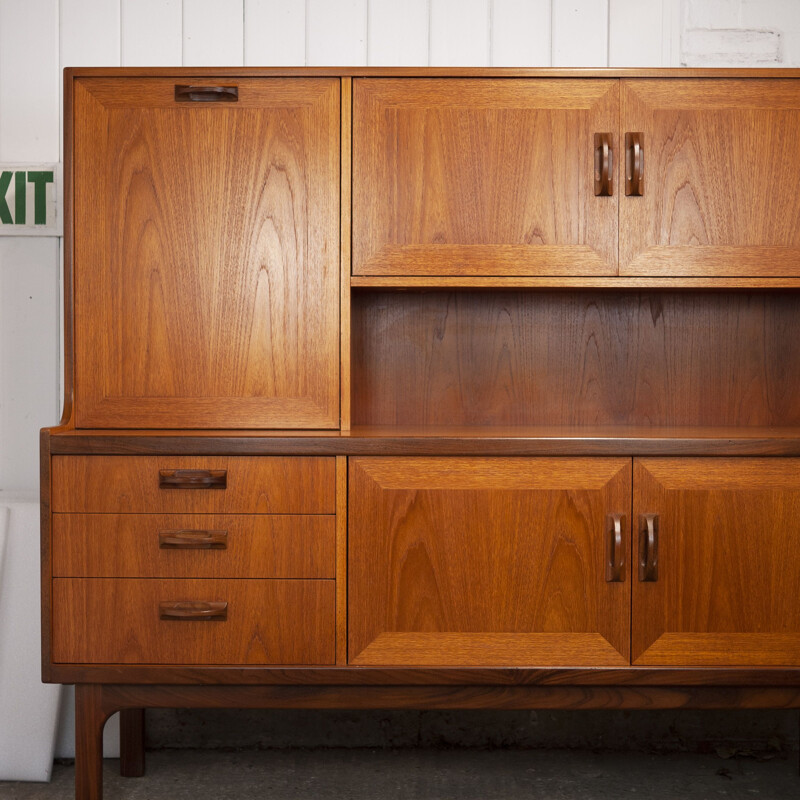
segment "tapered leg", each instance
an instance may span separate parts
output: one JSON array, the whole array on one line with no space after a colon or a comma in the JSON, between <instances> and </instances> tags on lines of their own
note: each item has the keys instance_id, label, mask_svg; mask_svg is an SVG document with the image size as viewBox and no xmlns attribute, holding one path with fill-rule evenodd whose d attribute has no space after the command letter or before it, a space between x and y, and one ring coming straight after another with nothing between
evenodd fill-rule
<instances>
[{"instance_id":1,"label":"tapered leg","mask_svg":"<svg viewBox=\"0 0 800 800\"><path fill-rule=\"evenodd\" d=\"M107 717L102 706L102 686L94 684L77 684L75 694L75 800L102 800L102 765L103 755L102 738L103 728Z\"/></svg>"},{"instance_id":2,"label":"tapered leg","mask_svg":"<svg viewBox=\"0 0 800 800\"><path fill-rule=\"evenodd\" d=\"M144 739L145 735L145 713L143 708L136 709L125 709L120 712L120 774L124 777L141 777L145 771Z\"/></svg>"}]
</instances>

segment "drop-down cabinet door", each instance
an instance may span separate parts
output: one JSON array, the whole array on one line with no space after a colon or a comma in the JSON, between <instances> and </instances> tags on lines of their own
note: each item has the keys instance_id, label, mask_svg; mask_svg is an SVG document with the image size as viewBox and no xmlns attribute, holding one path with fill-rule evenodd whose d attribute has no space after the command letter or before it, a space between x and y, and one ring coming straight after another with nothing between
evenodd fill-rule
<instances>
[{"instance_id":1,"label":"drop-down cabinet door","mask_svg":"<svg viewBox=\"0 0 800 800\"><path fill-rule=\"evenodd\" d=\"M629 664L630 606L629 529L631 460L620 458L439 458L367 457L350 459L349 480L348 595L349 662L357 665L498 666L623 666Z\"/></svg>"},{"instance_id":2,"label":"drop-down cabinet door","mask_svg":"<svg viewBox=\"0 0 800 800\"><path fill-rule=\"evenodd\" d=\"M621 160L625 171L620 202L620 274L632 276L800 276L800 79L639 79L621 80Z\"/></svg>"},{"instance_id":3,"label":"drop-down cabinet door","mask_svg":"<svg viewBox=\"0 0 800 800\"><path fill-rule=\"evenodd\" d=\"M80 78L74 80L72 114L75 424L82 428L336 428L339 423L339 80L330 78Z\"/></svg>"},{"instance_id":4,"label":"drop-down cabinet door","mask_svg":"<svg viewBox=\"0 0 800 800\"><path fill-rule=\"evenodd\" d=\"M619 123L619 81L594 79L364 78L353 81L353 235L352 266L354 275L593 276L617 274L618 165L614 159L615 133Z\"/></svg>"},{"instance_id":5,"label":"drop-down cabinet door","mask_svg":"<svg viewBox=\"0 0 800 800\"><path fill-rule=\"evenodd\" d=\"M800 458L642 458L634 460L634 523L633 549L637 564L633 576L632 660L635 665L750 666L800 666Z\"/></svg>"}]
</instances>

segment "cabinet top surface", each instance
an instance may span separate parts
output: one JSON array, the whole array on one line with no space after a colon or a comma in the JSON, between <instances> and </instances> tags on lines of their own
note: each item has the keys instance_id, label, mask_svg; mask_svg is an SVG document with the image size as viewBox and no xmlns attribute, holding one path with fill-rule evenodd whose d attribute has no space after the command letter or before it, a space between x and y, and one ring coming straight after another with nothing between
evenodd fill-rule
<instances>
[{"instance_id":1,"label":"cabinet top surface","mask_svg":"<svg viewBox=\"0 0 800 800\"><path fill-rule=\"evenodd\" d=\"M245 77L296 76L359 77L485 77L506 78L518 77L539 78L800 78L800 69L746 68L538 68L480 67L299 67L264 67L67 67L64 71L67 78L94 77L144 77L187 76Z\"/></svg>"}]
</instances>

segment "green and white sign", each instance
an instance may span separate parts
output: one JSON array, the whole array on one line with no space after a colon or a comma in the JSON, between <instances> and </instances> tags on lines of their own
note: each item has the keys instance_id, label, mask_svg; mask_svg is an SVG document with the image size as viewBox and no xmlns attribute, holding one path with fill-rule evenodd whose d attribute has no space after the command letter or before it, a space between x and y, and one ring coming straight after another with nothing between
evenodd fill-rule
<instances>
[{"instance_id":1,"label":"green and white sign","mask_svg":"<svg viewBox=\"0 0 800 800\"><path fill-rule=\"evenodd\" d=\"M0 163L0 236L62 236L61 193L61 164L4 164Z\"/></svg>"}]
</instances>

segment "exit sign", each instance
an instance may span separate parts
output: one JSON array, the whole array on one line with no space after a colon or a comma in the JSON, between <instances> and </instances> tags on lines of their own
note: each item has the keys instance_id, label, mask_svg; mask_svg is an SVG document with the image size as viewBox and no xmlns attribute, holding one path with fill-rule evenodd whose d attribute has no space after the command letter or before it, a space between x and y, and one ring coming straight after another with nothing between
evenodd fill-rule
<instances>
[{"instance_id":1,"label":"exit sign","mask_svg":"<svg viewBox=\"0 0 800 800\"><path fill-rule=\"evenodd\" d=\"M61 164L4 164L0 163L0 236L62 236L62 216L60 212L61 196Z\"/></svg>"}]
</instances>

